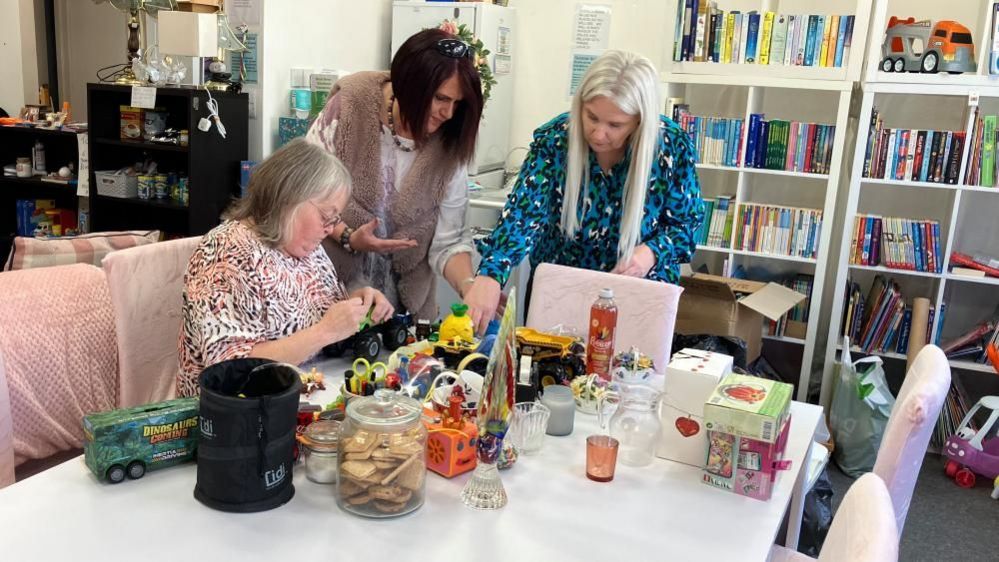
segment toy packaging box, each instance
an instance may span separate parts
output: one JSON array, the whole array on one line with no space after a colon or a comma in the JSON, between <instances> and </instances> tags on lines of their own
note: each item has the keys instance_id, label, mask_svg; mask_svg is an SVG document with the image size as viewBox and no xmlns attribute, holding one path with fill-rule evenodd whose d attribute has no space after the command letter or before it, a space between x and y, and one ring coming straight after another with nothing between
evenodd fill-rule
<instances>
[{"instance_id":1,"label":"toy packaging box","mask_svg":"<svg viewBox=\"0 0 999 562\"><path fill-rule=\"evenodd\" d=\"M279 117L279 146L283 146L292 140L299 137L305 137L312 122L308 119L303 119L291 117Z\"/></svg>"},{"instance_id":2,"label":"toy packaging box","mask_svg":"<svg viewBox=\"0 0 999 562\"><path fill-rule=\"evenodd\" d=\"M732 372L733 360L731 356L698 349L684 349L674 354L666 368L661 413L662 430L656 453L659 457L703 468L708 450L707 432L704 427L704 405L723 377Z\"/></svg>"},{"instance_id":3,"label":"toy packaging box","mask_svg":"<svg viewBox=\"0 0 999 562\"><path fill-rule=\"evenodd\" d=\"M182 462L194 457L199 434L198 398L179 398L162 402L123 409L90 414L83 417L85 463L99 479L115 481L111 469L118 466L120 476L125 476L120 470L127 468L131 477L138 478L142 473L133 472L132 465L142 464L142 472Z\"/></svg>"},{"instance_id":4,"label":"toy packaging box","mask_svg":"<svg viewBox=\"0 0 999 562\"><path fill-rule=\"evenodd\" d=\"M790 425L790 404L793 388L790 384L734 373L726 376L716 387L704 405L704 418L707 431L708 448L702 481L707 484L757 499L766 500L770 498L778 471L788 468L788 463L782 460Z\"/></svg>"}]
</instances>

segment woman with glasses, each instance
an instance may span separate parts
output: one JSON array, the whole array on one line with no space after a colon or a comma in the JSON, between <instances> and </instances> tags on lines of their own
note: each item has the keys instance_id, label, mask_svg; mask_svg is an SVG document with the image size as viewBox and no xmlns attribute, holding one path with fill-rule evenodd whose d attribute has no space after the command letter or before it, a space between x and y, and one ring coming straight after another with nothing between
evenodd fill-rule
<instances>
[{"instance_id":1,"label":"woman with glasses","mask_svg":"<svg viewBox=\"0 0 999 562\"><path fill-rule=\"evenodd\" d=\"M467 203L467 164L473 156L483 102L481 83L474 64L474 50L451 34L436 28L419 32L403 43L394 57L389 72L359 72L338 81L326 105L306 136L340 158L352 176L354 192L343 211L343 223L335 227L325 246L337 270L349 287L370 285L382 291L397 309L409 311L418 318L437 319L436 275L441 275L461 294L473 279L470 241L464 234L464 220Z\"/></svg>"},{"instance_id":2,"label":"woman with glasses","mask_svg":"<svg viewBox=\"0 0 999 562\"><path fill-rule=\"evenodd\" d=\"M340 162L322 148L299 138L278 150L254 169L246 196L230 207L220 225L205 235L192 256L185 275L183 325L180 337L180 372L178 378L178 395L189 396L198 394L198 376L205 367L224 360L243 357L260 357L295 364L306 361L324 346L353 336L370 309L375 322L392 317L393 307L378 290L366 287L346 292L320 244L341 222L340 214L351 194L350 176Z\"/></svg>"},{"instance_id":3,"label":"woman with glasses","mask_svg":"<svg viewBox=\"0 0 999 562\"><path fill-rule=\"evenodd\" d=\"M502 288L514 268L529 254L532 265L551 263L677 283L680 264L689 262L695 249L694 235L704 215L691 140L674 122L660 114L659 76L651 62L640 55L610 50L592 63L576 92L570 110L538 128L515 187L492 234L481 245L482 260L472 286L462 295L480 332L497 310Z\"/></svg>"}]
</instances>

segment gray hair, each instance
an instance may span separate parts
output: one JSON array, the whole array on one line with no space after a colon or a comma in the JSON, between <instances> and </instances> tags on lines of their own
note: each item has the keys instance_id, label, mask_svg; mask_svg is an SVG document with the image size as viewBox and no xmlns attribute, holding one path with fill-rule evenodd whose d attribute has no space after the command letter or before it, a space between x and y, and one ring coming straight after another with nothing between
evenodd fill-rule
<instances>
[{"instance_id":1,"label":"gray hair","mask_svg":"<svg viewBox=\"0 0 999 562\"><path fill-rule=\"evenodd\" d=\"M344 189L351 191L351 179L348 171L338 159L319 145L300 138L294 140L277 150L253 169L246 195L234 203L224 215L226 219L248 221L264 243L277 247L290 236L291 226L301 206L311 200L329 198Z\"/></svg>"},{"instance_id":2,"label":"gray hair","mask_svg":"<svg viewBox=\"0 0 999 562\"><path fill-rule=\"evenodd\" d=\"M590 180L589 173L589 148L582 125L583 104L601 96L606 97L625 113L639 116L640 123L630 139L631 161L623 194L618 254L619 260L630 259L634 249L641 241L641 226L650 173L658 141L660 121L660 94L658 73L651 61L640 55L622 51L610 50L599 57L586 72L572 100L569 122L569 142L561 224L562 231L572 238L579 228L578 210L580 198L587 199Z\"/></svg>"}]
</instances>

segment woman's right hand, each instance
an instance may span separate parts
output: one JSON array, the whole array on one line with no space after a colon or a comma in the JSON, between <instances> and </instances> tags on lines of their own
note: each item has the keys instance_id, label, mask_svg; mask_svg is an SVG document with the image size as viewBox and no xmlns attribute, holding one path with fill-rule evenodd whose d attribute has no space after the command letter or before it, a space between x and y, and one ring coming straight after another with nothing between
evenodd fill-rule
<instances>
[{"instance_id":1,"label":"woman's right hand","mask_svg":"<svg viewBox=\"0 0 999 562\"><path fill-rule=\"evenodd\" d=\"M376 236L375 231L379 222L379 218L375 218L359 227L351 234L349 240L351 248L356 251L361 252L390 253L406 249L417 247L417 241L413 239L383 239Z\"/></svg>"},{"instance_id":2,"label":"woman's right hand","mask_svg":"<svg viewBox=\"0 0 999 562\"><path fill-rule=\"evenodd\" d=\"M469 307L469 313L478 334L484 333L488 324L494 317L498 309L502 288L498 282L490 277L479 275L464 294L463 302Z\"/></svg>"},{"instance_id":3,"label":"woman's right hand","mask_svg":"<svg viewBox=\"0 0 999 562\"><path fill-rule=\"evenodd\" d=\"M328 308L321 321L332 343L344 340L357 333L360 324L367 314L368 308L361 298L354 297L335 303Z\"/></svg>"}]
</instances>

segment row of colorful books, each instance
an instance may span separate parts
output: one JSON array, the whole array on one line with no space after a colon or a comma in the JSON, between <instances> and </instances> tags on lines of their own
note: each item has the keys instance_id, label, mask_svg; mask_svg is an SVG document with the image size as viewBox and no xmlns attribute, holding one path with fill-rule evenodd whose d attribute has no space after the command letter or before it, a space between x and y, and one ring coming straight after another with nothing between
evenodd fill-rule
<instances>
[{"instance_id":1,"label":"row of colorful books","mask_svg":"<svg viewBox=\"0 0 999 562\"><path fill-rule=\"evenodd\" d=\"M746 167L823 174L829 173L836 126L830 125L773 119L765 120L763 114L750 114L745 156Z\"/></svg>"},{"instance_id":2,"label":"row of colorful books","mask_svg":"<svg viewBox=\"0 0 999 562\"><path fill-rule=\"evenodd\" d=\"M770 254L810 258L815 258L817 254L822 223L822 210L748 203L740 206L736 219L737 229L736 248L743 250Z\"/></svg>"},{"instance_id":3,"label":"row of colorful books","mask_svg":"<svg viewBox=\"0 0 999 562\"><path fill-rule=\"evenodd\" d=\"M979 363L986 363L988 359L986 351L990 344L999 347L999 307L990 319L977 324L964 333L942 344L941 348L949 359L957 359L971 361Z\"/></svg>"},{"instance_id":4,"label":"row of colorful books","mask_svg":"<svg viewBox=\"0 0 999 562\"><path fill-rule=\"evenodd\" d=\"M959 376L952 376L951 385L933 433L931 437L931 445L941 449L945 444L947 439L956 433L963 419L969 410L972 403L969 398L967 393L962 384ZM973 421L969 424L973 430L977 430L977 425Z\"/></svg>"},{"instance_id":5,"label":"row of colorful books","mask_svg":"<svg viewBox=\"0 0 999 562\"><path fill-rule=\"evenodd\" d=\"M959 176L965 137L964 131L945 131L885 128L881 114L876 108L872 113L865 155L863 176L869 178L956 184Z\"/></svg>"},{"instance_id":6,"label":"row of colorful books","mask_svg":"<svg viewBox=\"0 0 999 562\"><path fill-rule=\"evenodd\" d=\"M854 15L801 15L783 14L767 11L762 14L755 10L744 13L738 10L727 12L718 8L716 3L706 0L678 0L674 44L673 61L682 61L820 67L842 67L849 59L854 21Z\"/></svg>"},{"instance_id":7,"label":"row of colorful books","mask_svg":"<svg viewBox=\"0 0 999 562\"><path fill-rule=\"evenodd\" d=\"M969 160L965 174L965 184L986 187L996 187L999 182L999 158L997 158L997 138L999 132L996 115L980 115L979 108L975 107L974 124L969 150Z\"/></svg>"},{"instance_id":8,"label":"row of colorful books","mask_svg":"<svg viewBox=\"0 0 999 562\"><path fill-rule=\"evenodd\" d=\"M723 248L728 248L731 234L733 215L731 211L733 196L720 196L713 200L704 198L705 212L705 219L694 236L697 244Z\"/></svg>"},{"instance_id":9,"label":"row of colorful books","mask_svg":"<svg viewBox=\"0 0 999 562\"><path fill-rule=\"evenodd\" d=\"M814 280L814 275L800 273L781 281L784 286L802 294L806 295L806 299L800 302L789 311L776 321L769 320L769 335L782 337L787 336L805 339L805 328L808 323L810 302Z\"/></svg>"},{"instance_id":10,"label":"row of colorful books","mask_svg":"<svg viewBox=\"0 0 999 562\"><path fill-rule=\"evenodd\" d=\"M741 165L740 150L741 146L744 119L695 116L689 113L689 107L684 104L675 105L673 119L690 136L694 143L695 153L698 163L736 167Z\"/></svg>"},{"instance_id":11,"label":"row of colorful books","mask_svg":"<svg viewBox=\"0 0 999 562\"><path fill-rule=\"evenodd\" d=\"M923 220L862 214L856 216L851 240L850 263L855 265L876 266L881 265L888 268L940 273L943 267L940 239L940 223L934 220Z\"/></svg>"},{"instance_id":12,"label":"row of colorful books","mask_svg":"<svg viewBox=\"0 0 999 562\"><path fill-rule=\"evenodd\" d=\"M899 285L893 280L877 274L865 298L859 283L850 280L847 284L842 332L852 342L866 353L879 353L890 352L906 354L912 323L912 308L907 304ZM935 312L931 304L927 321L926 341L935 341L931 338Z\"/></svg>"}]
</instances>

